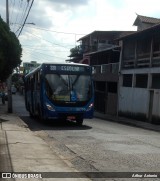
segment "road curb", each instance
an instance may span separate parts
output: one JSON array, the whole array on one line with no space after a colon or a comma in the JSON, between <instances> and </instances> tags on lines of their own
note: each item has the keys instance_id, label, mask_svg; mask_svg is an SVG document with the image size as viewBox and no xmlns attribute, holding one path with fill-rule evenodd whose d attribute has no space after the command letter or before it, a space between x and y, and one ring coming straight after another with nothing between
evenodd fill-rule
<instances>
[{"instance_id":1,"label":"road curb","mask_svg":"<svg viewBox=\"0 0 160 181\"><path fill-rule=\"evenodd\" d=\"M126 117L110 116L112 115L103 114L96 112L95 111L94 117L99 118L105 120L114 122L127 125L129 126L133 126L139 128L145 129L153 131L160 132L160 125L157 125L146 122L136 120L127 118Z\"/></svg>"}]
</instances>

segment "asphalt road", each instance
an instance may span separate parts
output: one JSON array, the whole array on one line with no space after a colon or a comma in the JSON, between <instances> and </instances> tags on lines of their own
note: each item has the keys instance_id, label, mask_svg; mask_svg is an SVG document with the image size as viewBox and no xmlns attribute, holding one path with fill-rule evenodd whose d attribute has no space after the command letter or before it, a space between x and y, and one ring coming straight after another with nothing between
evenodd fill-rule
<instances>
[{"instance_id":1,"label":"asphalt road","mask_svg":"<svg viewBox=\"0 0 160 181\"><path fill-rule=\"evenodd\" d=\"M91 120L84 120L84 124L82 127L78 127L76 124L68 122L66 123L52 122L42 123L37 120L30 118L28 112L26 112L24 104L24 97L17 94L13 96L13 109L15 113L17 113L28 126L28 127L49 144L51 149L54 149L59 156L65 158L71 162L78 171L82 171L88 172L92 171L109 172L156 172L160 171L160 133L152 131L134 127L95 118ZM152 180L154 179L144 179L146 180Z\"/></svg>"}]
</instances>

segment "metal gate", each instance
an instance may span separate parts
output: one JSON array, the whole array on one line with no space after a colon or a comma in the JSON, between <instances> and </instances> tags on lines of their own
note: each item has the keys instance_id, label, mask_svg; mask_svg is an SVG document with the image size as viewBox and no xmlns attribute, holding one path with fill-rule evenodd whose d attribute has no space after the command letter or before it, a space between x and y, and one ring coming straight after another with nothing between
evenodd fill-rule
<instances>
[{"instance_id":1,"label":"metal gate","mask_svg":"<svg viewBox=\"0 0 160 181\"><path fill-rule=\"evenodd\" d=\"M95 111L100 112L105 114L106 107L105 109L106 106L105 103L105 93L101 91L95 91L95 104L94 102L95 107Z\"/></svg>"}]
</instances>

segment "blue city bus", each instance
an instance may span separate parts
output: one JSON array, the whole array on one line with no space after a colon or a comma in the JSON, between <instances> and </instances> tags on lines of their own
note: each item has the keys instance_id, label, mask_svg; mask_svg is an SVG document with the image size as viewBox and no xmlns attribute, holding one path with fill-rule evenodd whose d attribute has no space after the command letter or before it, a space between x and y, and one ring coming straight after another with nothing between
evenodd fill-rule
<instances>
[{"instance_id":1,"label":"blue city bus","mask_svg":"<svg viewBox=\"0 0 160 181\"><path fill-rule=\"evenodd\" d=\"M38 67L25 76L24 81L25 79L25 100L26 108L29 112L31 116L39 117L40 120L44 120L51 119L51 120L58 119L77 121L75 122L79 125L83 125L83 118L89 118L89 119L93 118L94 104L94 94L92 76L92 69L89 65L72 63L43 63Z\"/></svg>"}]
</instances>

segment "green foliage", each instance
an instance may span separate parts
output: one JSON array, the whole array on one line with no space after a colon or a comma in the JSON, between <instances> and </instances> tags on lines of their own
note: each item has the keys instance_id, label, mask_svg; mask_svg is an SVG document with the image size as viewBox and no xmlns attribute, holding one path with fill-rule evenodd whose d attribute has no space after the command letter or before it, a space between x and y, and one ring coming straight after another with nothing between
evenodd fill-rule
<instances>
[{"instance_id":1,"label":"green foliage","mask_svg":"<svg viewBox=\"0 0 160 181\"><path fill-rule=\"evenodd\" d=\"M14 82L18 82L20 78L20 74L16 73L15 72L12 76L12 80L13 84Z\"/></svg>"},{"instance_id":2,"label":"green foliage","mask_svg":"<svg viewBox=\"0 0 160 181\"><path fill-rule=\"evenodd\" d=\"M77 46L74 48L70 49L70 57L75 57L79 56L79 47Z\"/></svg>"},{"instance_id":3,"label":"green foliage","mask_svg":"<svg viewBox=\"0 0 160 181\"><path fill-rule=\"evenodd\" d=\"M23 76L22 75L18 73L14 73L12 76L12 84L14 84L16 88L18 88L24 85Z\"/></svg>"},{"instance_id":4,"label":"green foliage","mask_svg":"<svg viewBox=\"0 0 160 181\"><path fill-rule=\"evenodd\" d=\"M18 39L14 33L10 31L10 29L7 24L3 21L1 17L0 18L0 79L1 81L5 81L8 77L19 64L20 66L21 61L22 49L20 43Z\"/></svg>"}]
</instances>

